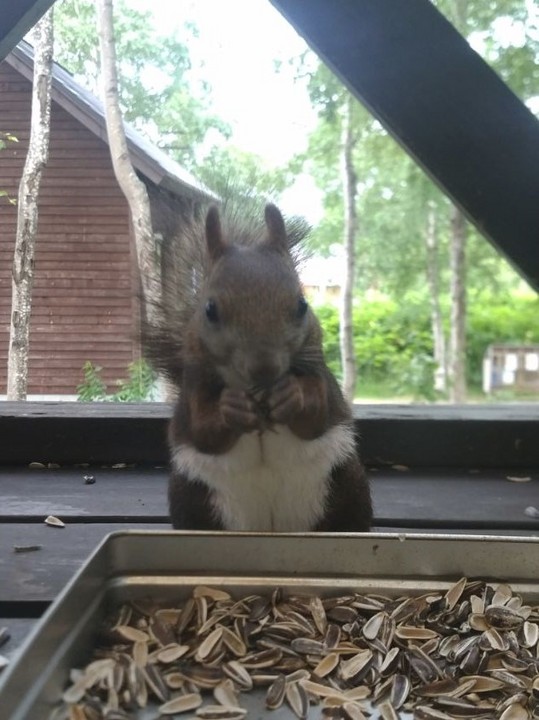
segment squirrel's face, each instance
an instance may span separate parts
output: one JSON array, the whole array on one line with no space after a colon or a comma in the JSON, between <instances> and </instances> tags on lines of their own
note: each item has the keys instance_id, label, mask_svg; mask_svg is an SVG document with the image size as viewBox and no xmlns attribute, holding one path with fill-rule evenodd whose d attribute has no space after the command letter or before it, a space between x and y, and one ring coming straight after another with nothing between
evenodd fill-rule
<instances>
[{"instance_id":1,"label":"squirrel's face","mask_svg":"<svg viewBox=\"0 0 539 720\"><path fill-rule=\"evenodd\" d=\"M304 345L313 321L312 313L302 293L300 282L289 255L261 246L239 248L231 246L215 264L209 277L200 308L199 327L201 340L223 382L230 387L248 390L269 387L292 368Z\"/></svg>"}]
</instances>

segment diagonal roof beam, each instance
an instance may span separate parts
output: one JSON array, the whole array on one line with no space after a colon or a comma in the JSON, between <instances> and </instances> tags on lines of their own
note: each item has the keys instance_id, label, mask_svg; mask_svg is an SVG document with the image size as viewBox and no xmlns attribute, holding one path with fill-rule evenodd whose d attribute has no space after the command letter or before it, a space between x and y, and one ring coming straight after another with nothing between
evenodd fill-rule
<instances>
[{"instance_id":1,"label":"diagonal roof beam","mask_svg":"<svg viewBox=\"0 0 539 720\"><path fill-rule=\"evenodd\" d=\"M464 212L475 225L515 267L535 289L539 290L539 122L428 0L271 0L272 4L284 15L319 56Z\"/></svg>"},{"instance_id":2,"label":"diagonal roof beam","mask_svg":"<svg viewBox=\"0 0 539 720\"><path fill-rule=\"evenodd\" d=\"M18 44L21 39L38 21L41 17L49 8L53 4L54 0L2 0L0 11L0 61L4 59L11 50Z\"/></svg>"}]
</instances>

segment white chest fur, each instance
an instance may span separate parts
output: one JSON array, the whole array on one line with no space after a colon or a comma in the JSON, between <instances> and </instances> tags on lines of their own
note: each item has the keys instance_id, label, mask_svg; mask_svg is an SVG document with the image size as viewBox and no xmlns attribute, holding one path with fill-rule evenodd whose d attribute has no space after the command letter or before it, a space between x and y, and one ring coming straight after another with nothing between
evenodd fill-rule
<instances>
[{"instance_id":1,"label":"white chest fur","mask_svg":"<svg viewBox=\"0 0 539 720\"><path fill-rule=\"evenodd\" d=\"M328 489L328 476L333 468L355 452L354 436L350 426L336 425L319 438L310 441L298 439L286 426L279 425L271 432L244 434L231 450L221 455L211 455L199 452L191 446L181 445L175 448L172 459L174 468L189 479L203 481L213 490L214 502L227 530L239 531L301 532L310 530L323 515Z\"/></svg>"}]
</instances>

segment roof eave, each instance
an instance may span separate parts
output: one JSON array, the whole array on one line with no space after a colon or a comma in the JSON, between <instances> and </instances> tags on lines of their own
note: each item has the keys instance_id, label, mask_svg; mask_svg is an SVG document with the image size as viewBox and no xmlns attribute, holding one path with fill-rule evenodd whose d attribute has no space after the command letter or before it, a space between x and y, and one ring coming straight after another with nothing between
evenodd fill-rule
<instances>
[{"instance_id":1,"label":"roof eave","mask_svg":"<svg viewBox=\"0 0 539 720\"><path fill-rule=\"evenodd\" d=\"M142 175L155 185L176 194L195 199L218 200L217 196L208 188L194 178L187 182L167 171L160 163L141 148L129 135L136 133L135 129L127 125L126 137L131 160L135 169ZM53 74L52 87L52 99L97 137L108 145L108 137L105 116L97 111L74 92L65 88ZM5 59L12 67L29 81L33 83L33 60L20 46L15 48Z\"/></svg>"}]
</instances>

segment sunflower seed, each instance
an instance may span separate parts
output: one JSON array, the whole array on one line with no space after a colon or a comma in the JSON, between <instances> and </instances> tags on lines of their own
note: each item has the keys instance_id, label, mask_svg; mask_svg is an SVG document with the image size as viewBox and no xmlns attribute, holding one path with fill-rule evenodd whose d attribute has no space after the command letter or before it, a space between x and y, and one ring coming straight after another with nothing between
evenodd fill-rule
<instances>
[{"instance_id":1,"label":"sunflower seed","mask_svg":"<svg viewBox=\"0 0 539 720\"><path fill-rule=\"evenodd\" d=\"M247 710L241 707L237 706L213 705L207 705L196 709L196 716L202 718L202 720L242 720L247 713Z\"/></svg>"},{"instance_id":2,"label":"sunflower seed","mask_svg":"<svg viewBox=\"0 0 539 720\"><path fill-rule=\"evenodd\" d=\"M484 617L489 626L499 629L509 629L516 628L523 624L524 618L520 615L514 612L508 608L500 605L492 605L485 610Z\"/></svg>"},{"instance_id":3,"label":"sunflower seed","mask_svg":"<svg viewBox=\"0 0 539 720\"><path fill-rule=\"evenodd\" d=\"M251 676L245 667L239 661L230 661L223 664L223 671L240 689L247 690L252 689L253 683Z\"/></svg>"},{"instance_id":4,"label":"sunflower seed","mask_svg":"<svg viewBox=\"0 0 539 720\"><path fill-rule=\"evenodd\" d=\"M238 706L238 695L235 689L233 682L229 677L214 687L213 692L214 697L217 702L223 705L230 706Z\"/></svg>"},{"instance_id":5,"label":"sunflower seed","mask_svg":"<svg viewBox=\"0 0 539 720\"><path fill-rule=\"evenodd\" d=\"M451 586L447 591L444 597L448 611L453 609L459 600L462 594L467 583L467 579L463 577L458 581Z\"/></svg>"},{"instance_id":6,"label":"sunflower seed","mask_svg":"<svg viewBox=\"0 0 539 720\"><path fill-rule=\"evenodd\" d=\"M215 602L222 601L226 601L231 599L231 595L227 592L221 589L212 587L204 586L198 586L194 588L194 589L192 594L194 598L204 597L214 601Z\"/></svg>"},{"instance_id":7,"label":"sunflower seed","mask_svg":"<svg viewBox=\"0 0 539 720\"><path fill-rule=\"evenodd\" d=\"M320 635L324 635L328 626L328 622L326 612L322 602L320 598L316 596L310 598L309 603L309 608L315 625Z\"/></svg>"},{"instance_id":8,"label":"sunflower seed","mask_svg":"<svg viewBox=\"0 0 539 720\"><path fill-rule=\"evenodd\" d=\"M371 617L364 625L362 629L364 637L369 640L374 640L378 635L382 626L384 619L387 615L383 612L379 612Z\"/></svg>"},{"instance_id":9,"label":"sunflower seed","mask_svg":"<svg viewBox=\"0 0 539 720\"><path fill-rule=\"evenodd\" d=\"M360 652L355 655L348 660L344 661L341 661L339 668L342 679L347 680L359 674L360 671L364 669L367 664L371 662L373 655L371 650L367 649Z\"/></svg>"},{"instance_id":10,"label":"sunflower seed","mask_svg":"<svg viewBox=\"0 0 539 720\"><path fill-rule=\"evenodd\" d=\"M343 704L343 709L347 717L351 720L367 720L366 716L363 712L363 708L359 704L352 701L348 701Z\"/></svg>"},{"instance_id":11,"label":"sunflower seed","mask_svg":"<svg viewBox=\"0 0 539 720\"><path fill-rule=\"evenodd\" d=\"M309 702L306 690L303 686L298 683L288 683L285 687L285 697L290 707L296 716L302 720L306 719L309 707Z\"/></svg>"},{"instance_id":12,"label":"sunflower seed","mask_svg":"<svg viewBox=\"0 0 539 720\"><path fill-rule=\"evenodd\" d=\"M336 667L339 663L339 655L336 653L329 653L324 657L320 660L313 670L314 675L321 678L331 673Z\"/></svg>"},{"instance_id":13,"label":"sunflower seed","mask_svg":"<svg viewBox=\"0 0 539 720\"><path fill-rule=\"evenodd\" d=\"M399 720L398 714L395 709L390 702L385 702L380 704L378 708L380 715L383 720Z\"/></svg>"},{"instance_id":14,"label":"sunflower seed","mask_svg":"<svg viewBox=\"0 0 539 720\"><path fill-rule=\"evenodd\" d=\"M166 646L160 649L156 656L158 661L165 664L169 664L177 660L191 650L189 645L180 645L175 643Z\"/></svg>"},{"instance_id":15,"label":"sunflower seed","mask_svg":"<svg viewBox=\"0 0 539 720\"><path fill-rule=\"evenodd\" d=\"M138 642L148 642L150 638L148 634L129 625L120 625L115 628L115 632L123 639L133 643Z\"/></svg>"},{"instance_id":16,"label":"sunflower seed","mask_svg":"<svg viewBox=\"0 0 539 720\"><path fill-rule=\"evenodd\" d=\"M182 713L199 708L202 703L202 696L198 693L188 693L190 694L181 695L166 702L159 706L159 712L164 715L171 715L177 713Z\"/></svg>"},{"instance_id":17,"label":"sunflower seed","mask_svg":"<svg viewBox=\"0 0 539 720\"><path fill-rule=\"evenodd\" d=\"M528 711L521 704L515 703L511 703L502 713L499 717L499 720L528 720L529 716Z\"/></svg>"},{"instance_id":18,"label":"sunflower seed","mask_svg":"<svg viewBox=\"0 0 539 720\"><path fill-rule=\"evenodd\" d=\"M284 675L280 673L269 687L266 694L265 704L268 709L276 709L282 705L285 696L286 680Z\"/></svg>"}]
</instances>

